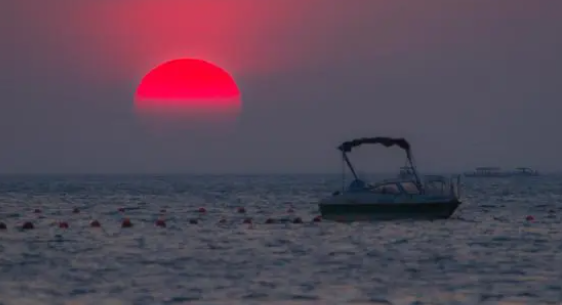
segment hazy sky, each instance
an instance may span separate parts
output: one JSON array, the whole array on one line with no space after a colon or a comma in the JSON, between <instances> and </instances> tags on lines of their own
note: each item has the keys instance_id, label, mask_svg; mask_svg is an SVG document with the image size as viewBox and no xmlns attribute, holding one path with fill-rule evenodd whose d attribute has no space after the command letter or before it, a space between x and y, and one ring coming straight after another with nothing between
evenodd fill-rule
<instances>
[{"instance_id":1,"label":"hazy sky","mask_svg":"<svg viewBox=\"0 0 562 305\"><path fill-rule=\"evenodd\" d=\"M0 0L0 93L0 173L117 172L329 172L341 169L336 147L342 140L365 136L404 136L411 142L421 170L465 170L479 165L532 166L540 170L561 169L562 143L562 37L562 1L552 0L439 0L351 0L48 0ZM242 90L243 110L237 126L222 136L207 137L204 131L154 135L140 125L133 111L133 94L142 76L159 63L184 56L209 60L230 71ZM394 170L403 165L404 155L399 149L361 148L355 157L364 170Z\"/></svg>"}]
</instances>

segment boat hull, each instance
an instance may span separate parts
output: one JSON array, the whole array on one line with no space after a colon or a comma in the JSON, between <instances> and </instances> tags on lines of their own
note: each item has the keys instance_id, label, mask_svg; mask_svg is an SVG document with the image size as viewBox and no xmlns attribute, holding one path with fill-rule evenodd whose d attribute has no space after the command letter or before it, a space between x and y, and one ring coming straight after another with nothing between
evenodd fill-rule
<instances>
[{"instance_id":1,"label":"boat hull","mask_svg":"<svg viewBox=\"0 0 562 305\"><path fill-rule=\"evenodd\" d=\"M447 219L452 215L461 203L459 200L450 200L452 201L419 203L387 203L365 204L357 204L345 203L339 204L335 203L319 204L320 213L324 219L340 221L359 221L382 220L415 219L433 220L434 219Z\"/></svg>"}]
</instances>

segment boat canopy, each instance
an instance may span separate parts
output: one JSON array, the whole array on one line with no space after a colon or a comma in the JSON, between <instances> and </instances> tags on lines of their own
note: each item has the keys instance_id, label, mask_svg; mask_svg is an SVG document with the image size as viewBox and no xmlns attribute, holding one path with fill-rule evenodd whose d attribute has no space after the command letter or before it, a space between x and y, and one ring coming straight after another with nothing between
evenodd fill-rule
<instances>
[{"instance_id":1,"label":"boat canopy","mask_svg":"<svg viewBox=\"0 0 562 305\"><path fill-rule=\"evenodd\" d=\"M394 145L398 146L406 151L409 156L410 152L410 144L403 138L378 137L374 137L372 138L362 138L356 139L349 141L344 142L337 148L341 151L347 153L351 151L354 147L360 146L364 144L380 144L386 147L394 146Z\"/></svg>"},{"instance_id":2,"label":"boat canopy","mask_svg":"<svg viewBox=\"0 0 562 305\"><path fill-rule=\"evenodd\" d=\"M355 179L358 180L357 174L354 169L347 156L347 152L348 154L354 148L360 146L364 144L380 144L386 147L397 146L401 148L406 151L408 162L408 166L412 171L413 176L414 176L417 184L420 189L422 188L421 183L418 176L412 159L411 148L410 143L406 139L402 138L380 137L372 137L366 138L359 138L344 142L337 147L342 153L343 158L347 164Z\"/></svg>"}]
</instances>

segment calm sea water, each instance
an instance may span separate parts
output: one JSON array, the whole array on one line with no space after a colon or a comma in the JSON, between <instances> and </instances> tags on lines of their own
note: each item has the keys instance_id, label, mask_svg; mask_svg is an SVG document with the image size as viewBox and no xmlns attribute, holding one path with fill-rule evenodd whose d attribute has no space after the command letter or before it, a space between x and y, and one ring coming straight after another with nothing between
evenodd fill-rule
<instances>
[{"instance_id":1,"label":"calm sea water","mask_svg":"<svg viewBox=\"0 0 562 305\"><path fill-rule=\"evenodd\" d=\"M465 179L464 202L452 219L440 221L411 221L343 224L331 222L312 223L311 219L319 213L314 202L341 186L337 176L302 175L292 176L0 176L1 221L9 227L0 233L0 304L288 304L559 304L562 300L562 237L560 220L562 215L562 177ZM268 217L279 219L302 217L304 224L263 224ZM155 227L154 222L165 208L166 228ZM17 229L24 221L32 221L36 229L24 231ZM122 217L129 217L133 228L120 228ZM88 225L94 219L99 220L102 228L92 228ZM69 229L58 228L57 221L68 221ZM245 217L252 217L253 225L242 223ZM236 213L239 206L246 208L246 214ZM198 213L199 207L206 207L207 213ZM217 224L224 216L227 224ZM526 221L528 215L534 216L534 221ZM190 224L191 219L198 219L198 224ZM294 214L287 211L292 203ZM81 213L71 213L76 206Z\"/></svg>"}]
</instances>

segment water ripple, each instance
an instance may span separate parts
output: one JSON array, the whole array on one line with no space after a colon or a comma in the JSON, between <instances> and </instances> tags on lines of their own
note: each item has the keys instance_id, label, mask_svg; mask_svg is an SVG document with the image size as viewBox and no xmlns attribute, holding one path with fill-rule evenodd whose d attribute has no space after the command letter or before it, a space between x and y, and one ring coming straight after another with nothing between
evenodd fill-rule
<instances>
[{"instance_id":1,"label":"water ripple","mask_svg":"<svg viewBox=\"0 0 562 305\"><path fill-rule=\"evenodd\" d=\"M451 220L424 222L397 221L393 222L340 224L331 222L313 223L309 221L318 213L313 201L339 187L337 176L83 176L3 177L0 185L1 219L9 228L0 234L0 303L5 304L395 304L556 304L562 300L562 236L559 227L562 210L562 179L555 177L512 179L466 180L465 201ZM268 217L289 219L298 216L306 222L302 224L283 223L263 224ZM125 214L134 224L133 228L120 229L121 214L117 208L125 208ZM166 229L153 226L162 209L166 209ZM16 230L25 221L33 221L36 229L28 231ZM70 229L59 229L52 221L67 220ZM100 220L103 228L89 228L92 219ZM235 213L238 206L246 207L247 215ZM203 205L208 212L201 216L196 209ZM242 224L245 217L252 217L253 225ZM288 204L294 205L295 215L287 213ZM525 220L526 215L533 215L536 219L531 222ZM82 211L78 215L71 212L76 206ZM198 224L190 224L189 219L199 219ZM43 210L41 214L32 213L35 208ZM226 224L216 224L224 216Z\"/></svg>"}]
</instances>

